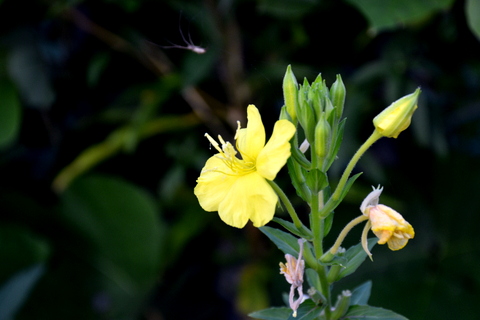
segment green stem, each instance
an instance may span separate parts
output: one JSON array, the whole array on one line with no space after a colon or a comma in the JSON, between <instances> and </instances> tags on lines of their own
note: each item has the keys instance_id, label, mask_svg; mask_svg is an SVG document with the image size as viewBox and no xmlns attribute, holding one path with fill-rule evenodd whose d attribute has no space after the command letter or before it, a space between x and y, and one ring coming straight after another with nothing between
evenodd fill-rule
<instances>
[{"instance_id":1,"label":"green stem","mask_svg":"<svg viewBox=\"0 0 480 320\"><path fill-rule=\"evenodd\" d=\"M324 226L324 218L320 217L319 198L319 194L314 194L311 199L311 225L313 236L313 241L315 256L318 258L323 255L323 248Z\"/></svg>"},{"instance_id":2,"label":"green stem","mask_svg":"<svg viewBox=\"0 0 480 320\"><path fill-rule=\"evenodd\" d=\"M326 266L319 265L319 268L316 270L319 276L322 291L324 291L322 293L326 300L324 311L325 311L325 318L326 320L330 320L331 316L331 305L332 307L331 300L330 287L327 279Z\"/></svg>"},{"instance_id":3,"label":"green stem","mask_svg":"<svg viewBox=\"0 0 480 320\"><path fill-rule=\"evenodd\" d=\"M369 219L368 218L368 217L364 215L361 215L348 223L341 232L338 237L334 244L329 251L332 254L336 254L339 248L346 236L353 227L362 222Z\"/></svg>"},{"instance_id":4,"label":"green stem","mask_svg":"<svg viewBox=\"0 0 480 320\"><path fill-rule=\"evenodd\" d=\"M335 190L326 204L322 211L322 216L326 216L333 210L336 205L336 203L339 199L344 188L353 169L361 157L371 145L381 138L383 137L376 129L371 135L360 147L353 156L345 169Z\"/></svg>"},{"instance_id":5,"label":"green stem","mask_svg":"<svg viewBox=\"0 0 480 320\"><path fill-rule=\"evenodd\" d=\"M272 187L284 205L287 211L291 217L294 224L297 229L300 230L304 227L295 210L293 206L288 198L281 188L273 181L267 180L267 181Z\"/></svg>"}]
</instances>

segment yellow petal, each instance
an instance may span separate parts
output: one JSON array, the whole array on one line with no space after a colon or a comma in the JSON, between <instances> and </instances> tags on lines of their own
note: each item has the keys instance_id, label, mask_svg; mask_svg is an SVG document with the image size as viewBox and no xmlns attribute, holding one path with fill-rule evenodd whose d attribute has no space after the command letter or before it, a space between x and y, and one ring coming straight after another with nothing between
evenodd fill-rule
<instances>
[{"instance_id":1,"label":"yellow petal","mask_svg":"<svg viewBox=\"0 0 480 320\"><path fill-rule=\"evenodd\" d=\"M253 173L237 177L235 183L229 189L224 199L220 204L218 209L220 217L226 224L239 228L243 228L250 218L255 227L263 226L273 218L278 197L268 183L260 176L255 172Z\"/></svg>"},{"instance_id":2,"label":"yellow petal","mask_svg":"<svg viewBox=\"0 0 480 320\"><path fill-rule=\"evenodd\" d=\"M197 185L194 190L194 193L197 197L202 208L206 211L217 211L220 204L224 199L230 188L236 181L237 177L233 175L230 169L226 166L224 161L218 158L218 154L208 159L202 171L200 176L197 180Z\"/></svg>"},{"instance_id":3,"label":"yellow petal","mask_svg":"<svg viewBox=\"0 0 480 320\"><path fill-rule=\"evenodd\" d=\"M409 239L405 238L398 238L394 236L392 236L388 241L388 246L390 250L394 251L399 250L406 246L406 243L407 245Z\"/></svg>"},{"instance_id":4,"label":"yellow petal","mask_svg":"<svg viewBox=\"0 0 480 320\"><path fill-rule=\"evenodd\" d=\"M238 151L242 154L242 158L246 161L250 161L254 162L260 152L265 144L265 130L261 118L260 114L257 108L253 105L249 105L247 109L247 116L248 120L247 127L237 131L237 147Z\"/></svg>"},{"instance_id":5,"label":"yellow petal","mask_svg":"<svg viewBox=\"0 0 480 320\"><path fill-rule=\"evenodd\" d=\"M285 164L290 156L290 144L289 142L295 133L295 126L287 120L278 120L275 124L272 136L258 156L256 163L257 172L266 179L273 181L276 175Z\"/></svg>"}]
</instances>

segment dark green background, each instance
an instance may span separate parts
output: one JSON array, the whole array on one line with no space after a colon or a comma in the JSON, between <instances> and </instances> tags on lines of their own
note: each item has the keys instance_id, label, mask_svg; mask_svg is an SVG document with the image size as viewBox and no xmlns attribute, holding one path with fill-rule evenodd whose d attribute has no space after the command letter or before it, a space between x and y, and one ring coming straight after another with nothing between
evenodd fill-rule
<instances>
[{"instance_id":1,"label":"dark green background","mask_svg":"<svg viewBox=\"0 0 480 320\"><path fill-rule=\"evenodd\" d=\"M345 223L360 214L358 207L373 185L383 184L382 202L395 208L414 226L417 235L402 251L392 252L382 245L373 247L374 262L366 261L357 272L341 281L334 290L351 289L369 279L374 281L370 305L391 309L411 319L477 319L480 294L479 206L480 108L480 8L478 1L354 0L159 1L150 0L38 1L2 0L0 10L0 319L246 319L249 312L282 303L282 296L289 288L279 272L277 263L285 259L266 237L250 225L241 231L224 225L216 214L202 211L191 190L205 160L213 153L203 133L231 138L238 119L244 121L246 105L257 104L269 133L283 103L281 85L286 66L290 64L300 83L305 76L312 82L320 72L330 86L340 73L347 88L345 140L329 176L333 185L358 145L374 130L370 120L393 101L421 87L422 93L411 127L396 139L382 139L362 158L355 172L364 171L335 215L334 227L325 242L330 245ZM181 32L208 51L202 56L186 50L160 48L171 43L182 44ZM278 175L278 183L290 193L303 220L308 215L289 185L285 169ZM359 243L361 227L347 236L347 245Z\"/></svg>"}]
</instances>

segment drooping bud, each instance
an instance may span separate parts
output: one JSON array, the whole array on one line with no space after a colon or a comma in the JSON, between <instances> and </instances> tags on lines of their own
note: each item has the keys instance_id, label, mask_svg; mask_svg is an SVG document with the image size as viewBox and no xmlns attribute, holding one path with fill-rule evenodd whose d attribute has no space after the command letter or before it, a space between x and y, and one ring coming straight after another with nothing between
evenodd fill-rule
<instances>
[{"instance_id":1,"label":"drooping bud","mask_svg":"<svg viewBox=\"0 0 480 320\"><path fill-rule=\"evenodd\" d=\"M297 115L296 116L297 102L298 104L297 98L298 84L295 75L294 75L290 65L288 65L283 81L283 86L284 102L288 113L292 119L293 122L296 123Z\"/></svg>"},{"instance_id":2,"label":"drooping bud","mask_svg":"<svg viewBox=\"0 0 480 320\"><path fill-rule=\"evenodd\" d=\"M382 136L397 138L400 133L410 125L413 113L417 108L418 97L421 91L419 87L415 92L399 99L393 103L374 118L373 121L375 128Z\"/></svg>"}]
</instances>

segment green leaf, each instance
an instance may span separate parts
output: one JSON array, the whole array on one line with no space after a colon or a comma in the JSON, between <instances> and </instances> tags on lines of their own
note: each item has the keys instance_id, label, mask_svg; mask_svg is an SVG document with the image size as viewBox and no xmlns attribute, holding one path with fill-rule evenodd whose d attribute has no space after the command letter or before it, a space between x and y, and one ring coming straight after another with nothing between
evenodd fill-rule
<instances>
[{"instance_id":1,"label":"green leaf","mask_svg":"<svg viewBox=\"0 0 480 320\"><path fill-rule=\"evenodd\" d=\"M44 264L36 264L15 274L0 287L0 320L7 320L14 319L17 312L22 306L28 297L30 292L33 287L44 273Z\"/></svg>"},{"instance_id":2,"label":"green leaf","mask_svg":"<svg viewBox=\"0 0 480 320\"><path fill-rule=\"evenodd\" d=\"M334 213L333 211L325 218L324 223L324 237L326 237L329 233L333 224Z\"/></svg>"},{"instance_id":3,"label":"green leaf","mask_svg":"<svg viewBox=\"0 0 480 320\"><path fill-rule=\"evenodd\" d=\"M270 308L254 312L249 314L249 316L256 319L273 320L285 320L289 318L292 312L291 308L285 307L272 307L274 308Z\"/></svg>"},{"instance_id":4,"label":"green leaf","mask_svg":"<svg viewBox=\"0 0 480 320\"><path fill-rule=\"evenodd\" d=\"M318 273L314 270L310 268L309 268L305 271L307 278L307 280L310 286L315 288L318 292L322 292L321 284L320 279Z\"/></svg>"},{"instance_id":5,"label":"green leaf","mask_svg":"<svg viewBox=\"0 0 480 320\"><path fill-rule=\"evenodd\" d=\"M345 196L346 196L351 187L356 180L362 173L361 172L356 174L355 175L350 177L344 187L342 191L338 201L341 202Z\"/></svg>"},{"instance_id":6,"label":"green leaf","mask_svg":"<svg viewBox=\"0 0 480 320\"><path fill-rule=\"evenodd\" d=\"M351 303L351 305L367 305L369 297L370 297L372 285L372 281L370 280L357 287L352 290Z\"/></svg>"},{"instance_id":7,"label":"green leaf","mask_svg":"<svg viewBox=\"0 0 480 320\"><path fill-rule=\"evenodd\" d=\"M350 307L346 314L341 319L352 319L373 320L408 320L407 318L389 310L381 308L369 306L359 306L355 305Z\"/></svg>"},{"instance_id":8,"label":"green leaf","mask_svg":"<svg viewBox=\"0 0 480 320\"><path fill-rule=\"evenodd\" d=\"M465 13L468 25L473 34L477 37L478 40L480 40L480 1L476 0L467 0L465 4Z\"/></svg>"},{"instance_id":9,"label":"green leaf","mask_svg":"<svg viewBox=\"0 0 480 320\"><path fill-rule=\"evenodd\" d=\"M274 16L281 18L294 19L299 18L306 14L310 13L312 9L316 6L319 0L260 0L258 6L258 10L261 12L265 12Z\"/></svg>"},{"instance_id":10,"label":"green leaf","mask_svg":"<svg viewBox=\"0 0 480 320\"><path fill-rule=\"evenodd\" d=\"M272 320L322 320L326 318L321 314L323 309L324 308L317 305L312 301L308 299L302 303L297 311L297 317L293 317L293 313L291 309L287 307L278 307L266 309L249 314L249 316L257 319Z\"/></svg>"},{"instance_id":11,"label":"green leaf","mask_svg":"<svg viewBox=\"0 0 480 320\"><path fill-rule=\"evenodd\" d=\"M300 166L298 162L293 159L293 157L290 157L287 162L288 171L291 178L292 183L296 191L297 195L305 201L308 202L311 196L311 192L306 183L305 176L308 172L301 166Z\"/></svg>"},{"instance_id":12,"label":"green leaf","mask_svg":"<svg viewBox=\"0 0 480 320\"><path fill-rule=\"evenodd\" d=\"M43 239L34 234L26 227L15 225L4 224L0 226L0 256L3 261L9 263L0 263L0 283L8 280L16 273L20 270L26 270L29 266L45 263L49 257L51 252L51 248L45 239Z\"/></svg>"},{"instance_id":13,"label":"green leaf","mask_svg":"<svg viewBox=\"0 0 480 320\"><path fill-rule=\"evenodd\" d=\"M84 282L92 281L94 276L98 280L94 282L100 287L91 290L102 290L112 297L111 306L112 318L115 314L133 318L146 295L155 283L163 254L163 235L165 230L152 197L146 192L127 182L114 178L102 176L87 176L77 180L62 194L60 211L61 217L65 222L70 232L76 234L76 245L77 255L84 257L88 262L98 273L85 275Z\"/></svg>"},{"instance_id":14,"label":"green leaf","mask_svg":"<svg viewBox=\"0 0 480 320\"><path fill-rule=\"evenodd\" d=\"M22 110L18 95L15 88L11 82L6 80L0 81L0 101L3 101L0 105L0 150L9 147L16 139L20 130Z\"/></svg>"},{"instance_id":15,"label":"green leaf","mask_svg":"<svg viewBox=\"0 0 480 320\"><path fill-rule=\"evenodd\" d=\"M306 175L306 181L309 188L312 192L316 194L321 190L328 186L328 180L326 174L320 170L316 169L311 169Z\"/></svg>"},{"instance_id":16,"label":"green leaf","mask_svg":"<svg viewBox=\"0 0 480 320\"><path fill-rule=\"evenodd\" d=\"M404 0L400 1L396 0L347 0L352 6L357 7L368 20L371 28L376 32L401 27L407 24L412 24L417 23L427 18L438 11L443 10L447 10L453 4L454 0L431 0L427 1L409 0Z\"/></svg>"},{"instance_id":17,"label":"green leaf","mask_svg":"<svg viewBox=\"0 0 480 320\"><path fill-rule=\"evenodd\" d=\"M362 249L361 243L357 244L357 245L350 247L342 258L348 259L344 267L339 273L336 280L337 281L349 275L355 271L364 261L367 256L366 252ZM368 241L368 247L370 251L376 243L377 243L378 239L374 238L370 238Z\"/></svg>"},{"instance_id":18,"label":"green leaf","mask_svg":"<svg viewBox=\"0 0 480 320\"><path fill-rule=\"evenodd\" d=\"M289 254L293 256L298 256L299 250L298 239L293 236L280 230L266 226L264 226L259 228L278 248L286 254Z\"/></svg>"},{"instance_id":19,"label":"green leaf","mask_svg":"<svg viewBox=\"0 0 480 320\"><path fill-rule=\"evenodd\" d=\"M280 218L274 217L272 221L273 221L279 224L287 230L301 238L303 238L309 241L311 241L313 238L312 232L307 228L305 226L300 230L298 230L294 224L288 221L284 220Z\"/></svg>"}]
</instances>

